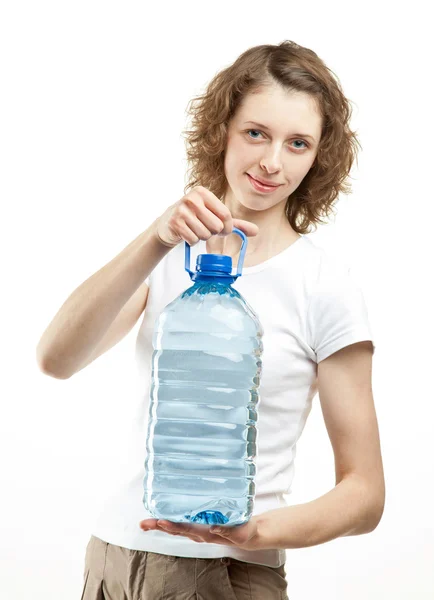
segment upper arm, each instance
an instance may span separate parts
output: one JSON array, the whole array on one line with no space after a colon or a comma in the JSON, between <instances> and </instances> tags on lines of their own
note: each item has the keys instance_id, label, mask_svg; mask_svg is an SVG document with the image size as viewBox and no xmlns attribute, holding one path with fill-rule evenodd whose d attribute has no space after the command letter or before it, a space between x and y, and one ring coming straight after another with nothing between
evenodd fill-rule
<instances>
[{"instance_id":1,"label":"upper arm","mask_svg":"<svg viewBox=\"0 0 434 600\"><path fill-rule=\"evenodd\" d=\"M318 363L318 389L321 407L325 423L334 453L336 474L336 483L348 476L355 476L365 483L373 493L376 501L381 506L384 502L384 477L378 426L372 390L372 341L362 341L345 347Z\"/></svg>"},{"instance_id":2,"label":"upper arm","mask_svg":"<svg viewBox=\"0 0 434 600\"><path fill-rule=\"evenodd\" d=\"M97 358L109 350L125 337L130 330L134 327L140 316L144 311L146 307L149 289L147 284L144 281L129 299L118 314L103 337L94 349L91 355L86 362L77 372L83 369L91 363Z\"/></svg>"}]
</instances>

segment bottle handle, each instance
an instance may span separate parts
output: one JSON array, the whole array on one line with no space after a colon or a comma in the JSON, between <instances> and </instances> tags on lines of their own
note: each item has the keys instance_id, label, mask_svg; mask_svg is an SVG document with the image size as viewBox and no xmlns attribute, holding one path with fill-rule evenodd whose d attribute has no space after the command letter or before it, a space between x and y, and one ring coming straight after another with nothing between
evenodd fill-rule
<instances>
[{"instance_id":1,"label":"bottle handle","mask_svg":"<svg viewBox=\"0 0 434 600\"><path fill-rule=\"evenodd\" d=\"M242 243L237 267L237 274L233 277L238 278L242 273L242 268L244 261L245 251L246 253L247 238L246 234L238 228L234 227L231 233L235 233L239 235L242 239ZM185 270L191 275L195 274L190 270L190 246L186 240L185 243Z\"/></svg>"}]
</instances>

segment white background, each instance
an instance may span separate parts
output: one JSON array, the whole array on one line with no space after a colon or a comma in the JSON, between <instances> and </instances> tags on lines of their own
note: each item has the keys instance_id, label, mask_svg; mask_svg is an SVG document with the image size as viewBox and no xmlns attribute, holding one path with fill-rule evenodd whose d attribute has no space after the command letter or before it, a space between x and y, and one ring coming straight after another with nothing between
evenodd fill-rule
<instances>
[{"instance_id":1,"label":"white background","mask_svg":"<svg viewBox=\"0 0 434 600\"><path fill-rule=\"evenodd\" d=\"M338 76L354 108L352 124L364 147L352 172L354 194L340 198L337 218L310 236L316 243L346 259L364 292L377 348L373 368L373 389L380 429L387 490L386 508L380 526L369 535L341 538L313 548L287 551L288 596L293 599L352 600L426 600L434 598L433 441L432 338L432 255L433 157L432 35L427 3L365 2L203 2L163 3L157 8L145 2L13 2L2 5L0 17L0 158L2 298L0 420L1 481L0 596L6 600L78 600L81 593L85 550L98 509L114 475L122 471L121 451L127 440L131 417L131 382L135 376L134 347L139 324L116 347L69 380L55 380L39 372L34 351L44 329L73 290L110 260L183 194L186 168L182 131L187 125L185 111L189 99L202 92L215 73L249 47L289 39L314 50ZM308 502L334 486L333 457L317 398L298 447L291 503Z\"/></svg>"}]
</instances>

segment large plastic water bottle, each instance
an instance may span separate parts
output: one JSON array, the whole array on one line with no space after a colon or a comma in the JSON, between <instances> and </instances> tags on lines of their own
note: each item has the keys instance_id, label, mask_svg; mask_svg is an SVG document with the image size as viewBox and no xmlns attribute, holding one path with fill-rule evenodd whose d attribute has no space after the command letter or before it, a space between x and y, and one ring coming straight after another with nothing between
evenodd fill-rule
<instances>
[{"instance_id":1,"label":"large plastic water bottle","mask_svg":"<svg viewBox=\"0 0 434 600\"><path fill-rule=\"evenodd\" d=\"M233 526L247 522L252 514L255 493L257 418L260 384L263 329L257 316L242 295L230 285L241 275L247 240L243 232L234 227L233 231L243 239L236 275L232 275L232 259L228 255L202 254L197 257L196 272L190 271L190 245L185 241L185 267L194 284L167 305L156 320L153 335L152 375L147 436L143 504L153 517L172 521Z\"/></svg>"}]
</instances>

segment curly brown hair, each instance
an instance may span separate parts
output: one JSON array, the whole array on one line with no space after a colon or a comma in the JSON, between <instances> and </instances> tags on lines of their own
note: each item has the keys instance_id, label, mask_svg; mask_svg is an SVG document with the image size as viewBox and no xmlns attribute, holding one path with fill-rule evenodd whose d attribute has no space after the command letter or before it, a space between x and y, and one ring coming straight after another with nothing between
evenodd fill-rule
<instances>
[{"instance_id":1,"label":"curly brown hair","mask_svg":"<svg viewBox=\"0 0 434 600\"><path fill-rule=\"evenodd\" d=\"M292 41L286 40L277 45L261 45L250 48L239 56L233 64L217 73L208 85L204 94L191 99L186 110L191 117L192 130L184 130L187 156L187 161L191 166L188 170L188 182L184 189L184 194L197 185L205 187L211 191L220 199L225 192L228 184L224 171L224 163L228 125L245 96L269 85L278 84L288 91L305 92L316 100L322 119L322 132L315 162L298 187L288 198L285 207L286 216L292 228L300 234L310 233L310 226L317 228L316 223L324 223L320 216L329 216L333 211L333 203L338 197L340 192L347 194L353 193L348 178L353 163L357 156L357 146L361 147L356 134L349 126L352 109L350 102L344 95L338 78L312 50L301 46Z\"/></svg>"}]
</instances>

